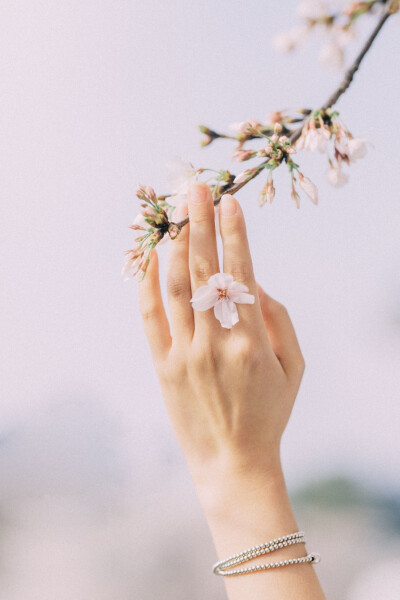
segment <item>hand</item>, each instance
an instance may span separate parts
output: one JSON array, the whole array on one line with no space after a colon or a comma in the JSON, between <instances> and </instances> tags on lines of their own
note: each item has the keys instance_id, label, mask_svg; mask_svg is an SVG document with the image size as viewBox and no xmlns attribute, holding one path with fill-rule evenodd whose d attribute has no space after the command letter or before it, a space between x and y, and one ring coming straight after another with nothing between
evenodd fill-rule
<instances>
[{"instance_id":1,"label":"hand","mask_svg":"<svg viewBox=\"0 0 400 600\"><path fill-rule=\"evenodd\" d=\"M255 297L255 304L238 304L239 321L231 330L222 328L211 309L204 312L193 311L190 300L194 292L220 270L217 252L213 201L208 187L197 183L189 192L189 210L190 224L184 227L177 239L170 242L170 258L167 283L170 319L168 323L160 292L157 257L154 252L145 280L139 284L141 312L170 419L185 454L220 560L244 549L298 530L287 492L279 457L280 439L288 421L304 370L304 363L292 324L285 308L264 293L255 281L242 210L236 200L227 194L221 199L219 217L223 248L223 271L246 285ZM298 565L253 576L224 578L229 600L260 599L268 597L272 600L324 600L324 595L312 566ZM307 555L303 543L295 546L276 550L272 559L277 561ZM174 218L177 222L187 215L183 207ZM256 557L252 563L265 562L262 557Z\"/></svg>"},{"instance_id":2,"label":"hand","mask_svg":"<svg viewBox=\"0 0 400 600\"><path fill-rule=\"evenodd\" d=\"M255 282L243 214L239 204L232 196L226 195L221 199L219 217L223 248L223 269L219 266L216 237L213 200L209 188L204 184L197 183L189 190L189 223L175 240L171 241L167 284L170 319L168 323L160 292L157 257L154 251L145 280L139 284L140 304L146 332L169 415L195 481L201 489L203 478L218 477L222 472L252 469L272 470L279 462L280 439L288 421L304 370L304 363L292 324L285 308L266 294ZM196 289L206 283L210 276L220 271L231 274L235 280L244 283L255 297L254 305L237 305L240 321L230 330L222 328L211 309L204 312L193 311L190 300ZM178 221L187 215L187 207L180 207L173 220Z\"/></svg>"}]
</instances>

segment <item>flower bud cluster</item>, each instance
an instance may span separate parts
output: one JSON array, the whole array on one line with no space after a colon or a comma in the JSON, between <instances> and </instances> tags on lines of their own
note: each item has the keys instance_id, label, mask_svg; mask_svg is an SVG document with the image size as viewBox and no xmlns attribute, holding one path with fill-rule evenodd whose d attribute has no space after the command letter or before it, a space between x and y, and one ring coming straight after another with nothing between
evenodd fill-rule
<instances>
[{"instance_id":1,"label":"flower bud cluster","mask_svg":"<svg viewBox=\"0 0 400 600\"><path fill-rule=\"evenodd\" d=\"M303 128L301 135L296 144L296 148L299 150L303 149L312 151L317 150L322 153L328 153L329 169L327 173L327 180L336 187L344 185L348 180L348 175L342 171L343 163L348 165L365 156L367 152L367 143L365 139L354 137L345 127L339 119L339 113L330 109L313 111ZM330 149L332 156L329 155Z\"/></svg>"},{"instance_id":2,"label":"flower bud cluster","mask_svg":"<svg viewBox=\"0 0 400 600\"><path fill-rule=\"evenodd\" d=\"M156 196L154 189L149 186L139 186L136 195L142 202L141 206L143 210L139 213L130 227L135 233L136 248L126 252L126 261L122 272L125 277L136 276L140 279L144 277L148 267L152 250L162 241L167 232L172 239L179 234L179 229L175 224L170 222L166 211L163 207L165 202L164 197Z\"/></svg>"}]
</instances>

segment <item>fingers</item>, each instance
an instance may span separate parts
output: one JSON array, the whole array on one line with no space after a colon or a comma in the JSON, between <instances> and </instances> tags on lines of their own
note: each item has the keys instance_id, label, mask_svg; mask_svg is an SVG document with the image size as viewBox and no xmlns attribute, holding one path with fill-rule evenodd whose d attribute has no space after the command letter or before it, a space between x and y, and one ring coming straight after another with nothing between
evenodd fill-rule
<instances>
[{"instance_id":1,"label":"fingers","mask_svg":"<svg viewBox=\"0 0 400 600\"><path fill-rule=\"evenodd\" d=\"M289 378L291 377L295 380L301 379L304 371L304 361L294 328L286 308L281 304L266 294L258 284L258 291L262 313L270 342L273 350L280 362L283 369Z\"/></svg>"},{"instance_id":2,"label":"fingers","mask_svg":"<svg viewBox=\"0 0 400 600\"><path fill-rule=\"evenodd\" d=\"M194 328L194 320L192 307L190 301L192 296L190 279L189 264L189 232L190 224L186 224L175 239L170 241L169 256L169 262L167 280L168 301L171 327L173 340L192 339ZM188 208L186 204L177 207L173 214L173 218L174 222L178 222L186 217L188 212Z\"/></svg>"},{"instance_id":3,"label":"fingers","mask_svg":"<svg viewBox=\"0 0 400 600\"><path fill-rule=\"evenodd\" d=\"M239 323L235 326L236 330L247 328L251 328L257 330L263 329L263 321L257 291L257 285L254 277L251 257L247 237L245 223L243 213L239 204L232 196L226 194L221 198L219 214L220 229L223 242L223 269L224 273L231 274L235 280L246 285L249 289L249 291L255 298L255 302L253 305L245 304L241 304L237 306L239 314Z\"/></svg>"},{"instance_id":4,"label":"fingers","mask_svg":"<svg viewBox=\"0 0 400 600\"><path fill-rule=\"evenodd\" d=\"M201 286L206 285L209 277L219 271L219 267L215 229L215 214L212 196L209 187L203 183L196 183L189 189L188 200L190 223L189 254L189 261L191 281L191 288L193 293ZM199 326L215 329L218 324L212 310L208 310L203 312L198 311L194 311L195 329Z\"/></svg>"},{"instance_id":5,"label":"fingers","mask_svg":"<svg viewBox=\"0 0 400 600\"><path fill-rule=\"evenodd\" d=\"M168 321L166 315L163 304L159 282L158 259L157 252L153 250L146 275L143 280L138 284L139 296L139 305L145 331L155 363L167 356L171 344L171 340Z\"/></svg>"}]
</instances>

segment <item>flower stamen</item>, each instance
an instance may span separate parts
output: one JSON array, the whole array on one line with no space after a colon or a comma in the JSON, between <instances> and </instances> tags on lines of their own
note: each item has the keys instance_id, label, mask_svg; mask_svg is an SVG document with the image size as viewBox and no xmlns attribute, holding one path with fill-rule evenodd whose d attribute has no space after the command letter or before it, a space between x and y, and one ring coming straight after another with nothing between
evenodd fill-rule
<instances>
[{"instance_id":1,"label":"flower stamen","mask_svg":"<svg viewBox=\"0 0 400 600\"><path fill-rule=\"evenodd\" d=\"M219 299L222 299L227 297L227 289L223 289L217 288L218 293L219 295Z\"/></svg>"}]
</instances>

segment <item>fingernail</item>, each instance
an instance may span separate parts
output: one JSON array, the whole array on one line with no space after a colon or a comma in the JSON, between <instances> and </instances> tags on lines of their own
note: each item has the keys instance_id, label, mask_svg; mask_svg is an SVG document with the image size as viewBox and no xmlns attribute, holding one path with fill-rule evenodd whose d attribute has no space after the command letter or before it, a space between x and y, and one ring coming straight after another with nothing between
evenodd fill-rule
<instances>
[{"instance_id":1,"label":"fingernail","mask_svg":"<svg viewBox=\"0 0 400 600\"><path fill-rule=\"evenodd\" d=\"M193 203L200 203L206 201L209 193L209 189L207 185L199 182L200 183L195 183L190 186L189 191L189 201Z\"/></svg>"},{"instance_id":2,"label":"fingernail","mask_svg":"<svg viewBox=\"0 0 400 600\"><path fill-rule=\"evenodd\" d=\"M220 203L220 213L224 216L230 216L234 215L237 211L237 202L234 197L229 194L226 194L222 196Z\"/></svg>"},{"instance_id":3,"label":"fingernail","mask_svg":"<svg viewBox=\"0 0 400 600\"><path fill-rule=\"evenodd\" d=\"M188 208L186 203L182 203L177 206L174 211L172 217L173 221L176 223L182 220L186 217L188 212Z\"/></svg>"}]
</instances>

